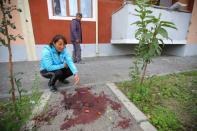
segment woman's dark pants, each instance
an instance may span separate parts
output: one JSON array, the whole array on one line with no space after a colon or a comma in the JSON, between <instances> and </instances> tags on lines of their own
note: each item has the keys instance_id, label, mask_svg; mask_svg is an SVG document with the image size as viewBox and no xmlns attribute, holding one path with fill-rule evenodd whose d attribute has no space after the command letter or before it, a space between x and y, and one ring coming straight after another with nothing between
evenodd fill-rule
<instances>
[{"instance_id":1,"label":"woman's dark pants","mask_svg":"<svg viewBox=\"0 0 197 131\"><path fill-rule=\"evenodd\" d=\"M63 80L73 75L73 74L70 69L71 68L62 68L62 69L51 71L44 70L40 71L41 75L46 78L50 79L48 83L48 86L55 86L55 84L57 80L61 81L65 81Z\"/></svg>"}]
</instances>

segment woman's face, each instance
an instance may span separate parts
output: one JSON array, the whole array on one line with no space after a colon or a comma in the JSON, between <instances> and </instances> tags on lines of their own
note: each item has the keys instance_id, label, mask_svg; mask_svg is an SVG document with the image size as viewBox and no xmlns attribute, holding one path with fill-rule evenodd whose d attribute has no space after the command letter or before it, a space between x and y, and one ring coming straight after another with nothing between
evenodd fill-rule
<instances>
[{"instance_id":1,"label":"woman's face","mask_svg":"<svg viewBox=\"0 0 197 131\"><path fill-rule=\"evenodd\" d=\"M65 46L65 44L63 40L61 39L59 39L55 44L54 42L54 46L58 52L62 52Z\"/></svg>"}]
</instances>

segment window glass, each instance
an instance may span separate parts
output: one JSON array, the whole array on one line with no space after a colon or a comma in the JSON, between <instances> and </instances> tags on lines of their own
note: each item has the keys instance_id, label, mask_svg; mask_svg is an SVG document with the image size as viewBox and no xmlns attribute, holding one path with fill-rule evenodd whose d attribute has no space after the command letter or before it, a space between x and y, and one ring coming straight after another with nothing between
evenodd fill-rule
<instances>
[{"instance_id":1,"label":"window glass","mask_svg":"<svg viewBox=\"0 0 197 131\"><path fill-rule=\"evenodd\" d=\"M83 15L83 17L87 18L91 18L92 16L92 0L81 0L80 2L80 6L81 12Z\"/></svg>"},{"instance_id":2,"label":"window glass","mask_svg":"<svg viewBox=\"0 0 197 131\"><path fill-rule=\"evenodd\" d=\"M76 16L77 11L78 13L77 0L69 0L69 8L70 16Z\"/></svg>"},{"instance_id":3,"label":"window glass","mask_svg":"<svg viewBox=\"0 0 197 131\"><path fill-rule=\"evenodd\" d=\"M54 0L53 7L54 5L53 9L54 7L54 15L61 15L60 2L59 0Z\"/></svg>"},{"instance_id":4,"label":"window glass","mask_svg":"<svg viewBox=\"0 0 197 131\"><path fill-rule=\"evenodd\" d=\"M97 6L96 0L47 0L49 15L49 19L56 19L67 20L71 20L75 17L77 12L83 13L82 14L84 19L81 20L88 21L95 21L95 10L94 5Z\"/></svg>"},{"instance_id":5,"label":"window glass","mask_svg":"<svg viewBox=\"0 0 197 131\"><path fill-rule=\"evenodd\" d=\"M61 16L67 16L66 13L67 15L66 8L66 0L60 0L60 6L61 12Z\"/></svg>"}]
</instances>

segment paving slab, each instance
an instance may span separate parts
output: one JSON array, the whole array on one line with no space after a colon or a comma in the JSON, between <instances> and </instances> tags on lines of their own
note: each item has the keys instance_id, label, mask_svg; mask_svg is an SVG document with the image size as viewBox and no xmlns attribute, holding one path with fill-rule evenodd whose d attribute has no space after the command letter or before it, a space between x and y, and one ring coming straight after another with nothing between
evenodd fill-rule
<instances>
[{"instance_id":1,"label":"paving slab","mask_svg":"<svg viewBox=\"0 0 197 131\"><path fill-rule=\"evenodd\" d=\"M86 64L78 64L76 65L78 68L81 81L81 84L90 84L88 83L97 84L102 84L110 82L117 82L127 80L129 79L129 68L133 65L134 57L130 56L114 56L112 57L102 57L86 58L84 59L85 63ZM197 56L189 57L164 56L160 56L162 57L158 57L154 58L152 63L148 65L147 72L147 74L151 75L156 74L156 75L160 74L164 74L183 71L190 70L196 70L197 68ZM31 92L31 88L33 84L33 80L35 79L35 73L37 73L39 78L39 87L41 90L48 89L48 88L47 84L48 80L40 76L39 71L39 61L35 61L31 62L15 62L14 65L14 72L23 72L22 81L23 88ZM3 96L8 96L9 88L10 88L8 76L8 63L0 63L0 96L5 97ZM73 82L74 84L73 78L69 78L70 84L66 85L68 86L72 86ZM57 82L57 86L65 86L58 83Z\"/></svg>"},{"instance_id":2,"label":"paving slab","mask_svg":"<svg viewBox=\"0 0 197 131\"><path fill-rule=\"evenodd\" d=\"M69 131L142 131L142 130L133 117L119 100L108 87L104 84L99 84L90 86L90 90L94 95L95 93L98 95L103 92L107 97L113 101L118 103L122 106L120 112L117 111L112 109L110 105L108 105L104 113L97 119L87 124L77 124L67 129ZM41 131L45 130L50 131L59 131L60 129L61 124L64 122L65 118L69 116L69 118L75 118L75 117L72 112L74 111L70 110L66 110L64 106L62 106L63 95L60 92L62 90L66 90L67 92L72 94L77 92L74 89L74 87L70 88L66 87L60 87L58 93L54 94L55 93L51 94L51 98L49 99L48 106L49 108L54 106L59 107L58 115L48 123L43 124L43 125L36 130ZM127 128L123 128L120 126L118 126L118 124L122 119L123 118L119 116L119 113L124 117L130 120L129 124Z\"/></svg>"}]
</instances>

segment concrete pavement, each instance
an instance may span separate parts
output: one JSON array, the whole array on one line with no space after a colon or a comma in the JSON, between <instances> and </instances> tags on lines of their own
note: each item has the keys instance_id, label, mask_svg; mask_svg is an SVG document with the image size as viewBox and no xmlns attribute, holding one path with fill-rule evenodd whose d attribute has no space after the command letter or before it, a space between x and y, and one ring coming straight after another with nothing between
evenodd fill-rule
<instances>
[{"instance_id":1,"label":"concrete pavement","mask_svg":"<svg viewBox=\"0 0 197 131\"><path fill-rule=\"evenodd\" d=\"M134 59L132 56L115 56L113 57L102 57L88 58L84 59L85 63L86 64L78 64L76 65L78 68L81 81L79 82L82 84L91 84L96 85L97 83L99 84L103 84L109 82L116 82L126 80L130 79L129 78L129 69L132 65L132 63ZM154 58L153 62L149 65L148 66L147 73L150 74L161 74L170 73L188 70L193 70L197 69L197 56L189 57L164 56ZM22 80L23 88L30 91L33 84L33 80L35 79L35 73L37 73L39 77L40 89L48 89L48 88L47 84L48 80L40 76L39 71L39 61L36 61L32 62L15 62L14 65L14 72L23 72ZM0 63L0 96L8 94L9 88L8 69L8 64L6 63ZM69 77L70 82L71 83L66 86L70 86L73 85L74 81L73 77ZM57 82L57 86L65 86L58 83Z\"/></svg>"},{"instance_id":2,"label":"concrete pavement","mask_svg":"<svg viewBox=\"0 0 197 131\"><path fill-rule=\"evenodd\" d=\"M104 114L100 118L93 122L85 125L81 124L73 126L68 129L74 131L78 130L80 131L84 130L88 131L99 130L111 131L112 130L117 131L121 130L130 131L140 131L143 129L140 127L147 127L147 120L145 125L141 125L137 120L141 117L129 113L128 107L123 106L124 102L121 102L117 99L121 96L115 96L109 89L106 85L106 83L123 81L129 79L130 68L134 59L132 56L117 56L115 57L110 57L88 58L85 59L85 64L77 64L81 81L80 84L85 85L91 85L91 91L98 94L104 92L112 100L121 103L122 106L121 111L122 115L128 117L130 121L128 128L124 129L117 126L118 122L120 119L116 111L114 111L108 106ZM158 74L158 75L191 70L197 70L197 57L185 57L165 56L154 58L152 64L148 65L147 72L149 75ZM47 82L49 81L46 79L41 77L39 73L39 61L33 62L18 62L14 63L14 72L23 72L22 80L23 88L30 91L34 81L36 72L38 75L39 81L37 81L40 89L43 90L48 89ZM50 99L48 101L48 105L60 104L58 109L62 110L51 122L51 124L46 124L41 126L38 130L42 131L43 130L53 131L60 130L60 125L64 120L66 115L71 115L69 116L74 117L70 111L63 108L65 107L61 105L62 96L58 92L57 94L51 93ZM9 83L7 67L9 65L6 63L0 63L0 98L11 96L8 94L9 88ZM69 88L72 87L74 82L73 77L69 77L70 84L64 85L57 83L60 91L66 89L69 93L73 93L74 88ZM148 127L152 126L149 123ZM136 108L134 112L136 112ZM131 109L134 110L134 108Z\"/></svg>"}]
</instances>

